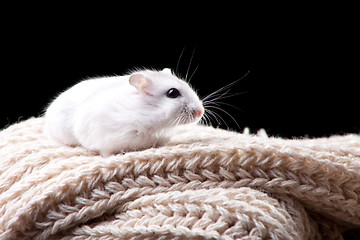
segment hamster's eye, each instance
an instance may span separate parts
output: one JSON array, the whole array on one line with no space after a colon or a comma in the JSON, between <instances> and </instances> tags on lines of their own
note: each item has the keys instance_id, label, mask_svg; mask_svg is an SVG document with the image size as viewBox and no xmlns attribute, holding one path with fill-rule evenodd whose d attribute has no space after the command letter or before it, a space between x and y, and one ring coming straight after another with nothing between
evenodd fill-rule
<instances>
[{"instance_id":1,"label":"hamster's eye","mask_svg":"<svg viewBox=\"0 0 360 240\"><path fill-rule=\"evenodd\" d=\"M177 98L180 94L179 90L176 89L176 88L172 88L168 90L166 94L168 96L166 97L173 98Z\"/></svg>"}]
</instances>

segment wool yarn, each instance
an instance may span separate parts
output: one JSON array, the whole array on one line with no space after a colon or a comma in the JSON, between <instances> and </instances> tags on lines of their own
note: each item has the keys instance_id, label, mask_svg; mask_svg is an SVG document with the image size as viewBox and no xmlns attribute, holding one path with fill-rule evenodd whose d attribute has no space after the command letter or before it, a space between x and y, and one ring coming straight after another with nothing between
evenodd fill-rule
<instances>
[{"instance_id":1,"label":"wool yarn","mask_svg":"<svg viewBox=\"0 0 360 240\"><path fill-rule=\"evenodd\" d=\"M187 239L341 239L343 230L360 228L360 135L333 136L328 138L306 139L294 139L268 138L265 133L258 136L195 125L179 128L167 146L103 158L97 153L80 147L59 146L48 140L42 132L44 118L33 118L10 126L0 132L0 239Z\"/></svg>"}]
</instances>

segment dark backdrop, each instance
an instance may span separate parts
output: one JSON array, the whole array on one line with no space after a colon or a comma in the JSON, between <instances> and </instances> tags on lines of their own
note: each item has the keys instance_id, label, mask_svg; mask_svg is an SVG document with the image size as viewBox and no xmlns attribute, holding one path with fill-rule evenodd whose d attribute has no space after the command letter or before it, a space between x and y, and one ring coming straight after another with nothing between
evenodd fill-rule
<instances>
[{"instance_id":1,"label":"dark backdrop","mask_svg":"<svg viewBox=\"0 0 360 240\"><path fill-rule=\"evenodd\" d=\"M239 127L224 113L218 112L227 124L219 126L240 131L247 126L253 131L263 128L271 135L283 137L316 137L360 132L359 97L359 16L356 3L352 6L347 2L322 2L318 5L295 2L291 5L287 2L276 4L272 1L267 4L255 1L253 7L241 5L237 2L233 6L219 2L200 4L182 2L156 6L156 2L126 2L99 6L97 2L80 5L53 5L13 2L14 6L4 6L1 18L1 60L0 129L29 117L41 115L51 98L82 79L91 77L121 74L134 67L175 68L184 48L184 52L179 65L179 70L184 76L194 55L190 66L190 75L199 66L191 81L202 97L219 88L242 77L249 72L239 83L232 88L233 93L246 93L223 100L241 110L224 105L223 109L233 116ZM344 239L358 239L355 233Z\"/></svg>"},{"instance_id":2,"label":"dark backdrop","mask_svg":"<svg viewBox=\"0 0 360 240\"><path fill-rule=\"evenodd\" d=\"M84 78L121 74L134 67L175 68L179 60L179 73L185 75L189 67L189 75L194 73L191 82L202 97L246 75L240 82L233 86L231 93L243 93L223 101L234 106L223 105L223 109L233 116L239 126L225 113L218 111L228 126L221 123L220 127L242 131L244 127L249 127L253 132L262 127L271 135L286 137L295 137L308 136L313 137L360 132L359 101L359 52L357 32L354 26L351 14L341 17L331 13L322 15L315 13L309 15L299 14L294 17L290 13L284 16L269 16L259 19L255 17L242 19L234 18L228 23L215 21L189 22L173 25L165 18L156 24L150 26L143 23L132 27L122 22L110 27L106 24L98 24L94 18L83 19L79 22L65 22L61 17L59 21L49 21L45 18L37 19L35 15L18 22L14 22L3 31L2 60L2 72L0 123L1 128L32 116L39 116L52 97Z\"/></svg>"}]
</instances>

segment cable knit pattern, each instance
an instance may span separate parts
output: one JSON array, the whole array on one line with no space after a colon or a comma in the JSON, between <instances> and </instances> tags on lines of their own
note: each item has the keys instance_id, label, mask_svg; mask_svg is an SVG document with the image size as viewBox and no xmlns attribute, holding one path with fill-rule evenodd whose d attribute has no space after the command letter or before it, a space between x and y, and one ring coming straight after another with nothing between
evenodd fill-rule
<instances>
[{"instance_id":1,"label":"cable knit pattern","mask_svg":"<svg viewBox=\"0 0 360 240\"><path fill-rule=\"evenodd\" d=\"M71 147L55 145L42 134L43 118L31 118L0 131L0 239L193 239L341 239L342 230L360 227L360 135L335 136L327 138L289 140L244 134L201 126L188 126L180 128L167 146L103 158L96 153L80 147Z\"/></svg>"}]
</instances>

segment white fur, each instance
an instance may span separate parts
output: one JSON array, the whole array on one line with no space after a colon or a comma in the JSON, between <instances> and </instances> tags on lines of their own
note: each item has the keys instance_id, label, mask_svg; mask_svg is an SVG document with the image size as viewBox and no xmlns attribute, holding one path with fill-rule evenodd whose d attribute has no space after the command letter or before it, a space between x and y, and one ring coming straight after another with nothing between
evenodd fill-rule
<instances>
[{"instance_id":1,"label":"white fur","mask_svg":"<svg viewBox=\"0 0 360 240\"><path fill-rule=\"evenodd\" d=\"M201 102L196 94L187 83L173 75L168 68L162 71L142 70L133 72L128 75L87 80L80 82L58 96L50 105L45 114L46 121L44 128L45 134L50 138L59 143L69 145L81 145L89 149L99 151L101 155L106 156L116 153L143 149L164 144L167 140L169 131L173 127L180 124L186 124L199 121L204 110ZM138 85L128 80L136 74L144 76L146 84ZM175 98L166 97L166 92L171 88L177 88L182 96Z\"/></svg>"}]
</instances>

